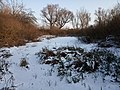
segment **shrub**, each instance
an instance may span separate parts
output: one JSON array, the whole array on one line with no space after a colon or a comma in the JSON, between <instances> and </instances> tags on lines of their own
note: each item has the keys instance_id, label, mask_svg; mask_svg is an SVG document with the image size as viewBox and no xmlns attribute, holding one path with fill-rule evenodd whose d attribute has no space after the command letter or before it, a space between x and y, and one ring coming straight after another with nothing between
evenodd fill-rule
<instances>
[{"instance_id":1,"label":"shrub","mask_svg":"<svg viewBox=\"0 0 120 90\"><path fill-rule=\"evenodd\" d=\"M27 42L24 41L33 41L40 36L40 33L35 26L30 25L22 22L20 21L14 16L8 14L6 15L0 13L0 27L1 25L0 30L0 47L7 46L7 47L16 46L23 45Z\"/></svg>"},{"instance_id":2,"label":"shrub","mask_svg":"<svg viewBox=\"0 0 120 90\"><path fill-rule=\"evenodd\" d=\"M0 50L0 81L3 81L5 85L2 89L1 87L0 90L15 90L14 81L14 77L12 72L10 71L9 70L9 66L12 64L5 59L8 58L11 56L12 56L10 52L11 51L5 50ZM7 78L6 76L7 74ZM11 78L8 78L9 77Z\"/></svg>"},{"instance_id":3,"label":"shrub","mask_svg":"<svg viewBox=\"0 0 120 90\"><path fill-rule=\"evenodd\" d=\"M19 5L20 4L16 1L17 2L10 1L12 3L9 3L9 0L8 2L4 3L3 1L4 4L0 11L0 47L6 46L5 47L17 46L22 45L26 43L25 41L34 41L39 37L40 33L38 30L37 26L35 20L36 22L36 19L33 14L32 11L31 11L24 9L24 6L21 6L24 4ZM15 7L19 7L15 9L12 8ZM14 6L14 5L18 5L18 6ZM10 5L11 4L13 5Z\"/></svg>"},{"instance_id":4,"label":"shrub","mask_svg":"<svg viewBox=\"0 0 120 90\"><path fill-rule=\"evenodd\" d=\"M29 68L28 65L29 64L26 59L27 58L22 58L21 62L20 63L20 67L24 67Z\"/></svg>"},{"instance_id":5,"label":"shrub","mask_svg":"<svg viewBox=\"0 0 120 90\"><path fill-rule=\"evenodd\" d=\"M0 77L3 77L1 76L7 73L5 72L9 72L8 69L8 68L10 64L10 63L5 60L5 59L11 57L9 56L13 56L12 55L8 49L8 51L6 50L0 50Z\"/></svg>"}]
</instances>

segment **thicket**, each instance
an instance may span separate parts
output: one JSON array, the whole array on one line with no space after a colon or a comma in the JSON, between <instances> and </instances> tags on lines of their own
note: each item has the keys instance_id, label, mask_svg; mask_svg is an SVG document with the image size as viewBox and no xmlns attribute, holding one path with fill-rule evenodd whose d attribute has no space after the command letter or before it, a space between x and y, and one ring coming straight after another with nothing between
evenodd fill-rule
<instances>
[{"instance_id":1,"label":"thicket","mask_svg":"<svg viewBox=\"0 0 120 90\"><path fill-rule=\"evenodd\" d=\"M28 41L33 40L39 36L39 31L37 29L36 22L36 18L34 16L32 11L27 9L26 10L22 3L14 2L14 0L9 1L11 2L0 2L0 7L1 5L0 12L0 47L7 46L7 47L12 46L16 46L25 44ZM11 4L8 4L9 3Z\"/></svg>"},{"instance_id":2,"label":"thicket","mask_svg":"<svg viewBox=\"0 0 120 90\"><path fill-rule=\"evenodd\" d=\"M100 8L97 10L96 9L95 16L96 14L95 24L91 26L88 27L88 28L81 30L81 35L88 36L92 39L90 40L93 41L104 39L110 35L114 36L116 41L118 41L120 44L119 38L120 40L120 5L119 3L114 7L112 8L114 9L107 9L107 10Z\"/></svg>"}]
</instances>

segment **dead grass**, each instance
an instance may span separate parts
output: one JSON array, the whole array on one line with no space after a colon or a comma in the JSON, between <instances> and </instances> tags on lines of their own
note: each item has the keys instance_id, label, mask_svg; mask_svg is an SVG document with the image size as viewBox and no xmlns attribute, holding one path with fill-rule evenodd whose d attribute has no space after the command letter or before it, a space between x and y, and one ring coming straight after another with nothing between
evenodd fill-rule
<instances>
[{"instance_id":1,"label":"dead grass","mask_svg":"<svg viewBox=\"0 0 120 90\"><path fill-rule=\"evenodd\" d=\"M25 44L25 41L35 40L35 38L39 37L40 33L36 27L36 26L28 24L26 24L18 20L16 17L9 14L0 13L0 47L6 46L9 47L13 46L17 46Z\"/></svg>"}]
</instances>

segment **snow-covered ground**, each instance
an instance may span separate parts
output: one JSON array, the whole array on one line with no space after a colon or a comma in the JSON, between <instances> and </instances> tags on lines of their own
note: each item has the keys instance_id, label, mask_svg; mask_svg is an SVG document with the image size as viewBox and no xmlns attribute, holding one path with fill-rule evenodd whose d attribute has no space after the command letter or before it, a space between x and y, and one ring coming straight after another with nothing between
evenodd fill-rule
<instances>
[{"instance_id":1,"label":"snow-covered ground","mask_svg":"<svg viewBox=\"0 0 120 90\"><path fill-rule=\"evenodd\" d=\"M69 84L64 80L61 81L59 77L58 78L56 72L52 73L51 72L51 65L39 64L39 59L35 54L39 52L43 48L47 47L49 49L56 48L64 46L71 46L80 47L88 51L96 47L96 44L86 44L79 42L78 41L76 37L57 37L55 38L49 39L43 38L42 41L38 42L28 43L24 46L14 47L9 48L5 48L3 49L10 50L10 53L14 56L9 57L7 60L12 63L9 68L9 70L13 73L14 79L14 85L15 85L17 90L120 90L120 85L117 83L107 81L103 82L102 78L93 78L93 75L91 74L87 75L85 80L82 80L78 83L73 83ZM28 61L29 65L29 68L20 67L20 63L23 58L24 58ZM3 87L5 87L6 83L5 81L0 81L0 89ZM6 78L9 78L9 76L6 76Z\"/></svg>"}]
</instances>

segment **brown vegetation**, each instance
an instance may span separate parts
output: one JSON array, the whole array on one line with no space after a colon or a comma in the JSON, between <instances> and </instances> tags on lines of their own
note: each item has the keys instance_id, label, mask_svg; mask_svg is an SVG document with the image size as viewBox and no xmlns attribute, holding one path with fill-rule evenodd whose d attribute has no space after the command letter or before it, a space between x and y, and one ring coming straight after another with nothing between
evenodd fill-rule
<instances>
[{"instance_id":1,"label":"brown vegetation","mask_svg":"<svg viewBox=\"0 0 120 90\"><path fill-rule=\"evenodd\" d=\"M113 9L109 10L105 10L100 8L96 11L95 10L96 20L95 18L95 23L94 25L84 29L84 30L81 31L81 35L88 36L93 40L91 41L102 40L100 39L105 39L107 36L112 35L115 37L116 41L118 41L120 43L119 39L120 37L120 24L119 26L120 22L120 4L118 3Z\"/></svg>"},{"instance_id":2,"label":"brown vegetation","mask_svg":"<svg viewBox=\"0 0 120 90\"><path fill-rule=\"evenodd\" d=\"M31 16L29 16L28 12L22 13L23 12L21 8L19 12L18 13L16 9L13 9L9 6L3 5L3 8L1 8L0 15L0 47L6 46L10 47L8 46L16 46L25 44L26 40L27 41L33 40L38 37L39 33L39 32L36 27L35 24L35 23L33 24L34 21L33 20ZM29 20L28 21L28 22L25 21Z\"/></svg>"},{"instance_id":3,"label":"brown vegetation","mask_svg":"<svg viewBox=\"0 0 120 90\"><path fill-rule=\"evenodd\" d=\"M62 36L80 36L80 30L74 29L61 29L63 30L59 29L41 29L39 30L41 34L42 33L44 35L49 35Z\"/></svg>"}]
</instances>

